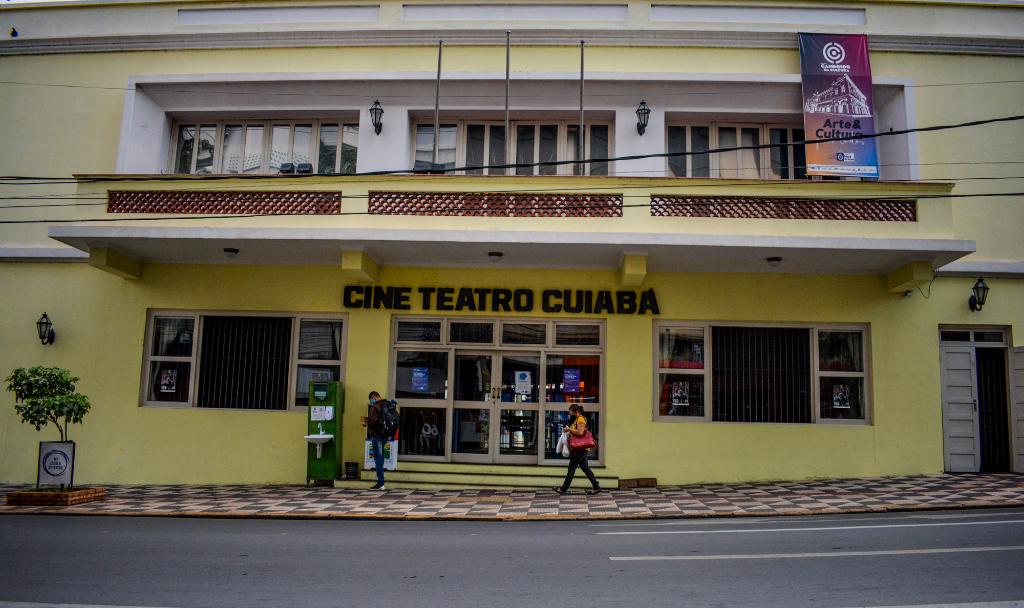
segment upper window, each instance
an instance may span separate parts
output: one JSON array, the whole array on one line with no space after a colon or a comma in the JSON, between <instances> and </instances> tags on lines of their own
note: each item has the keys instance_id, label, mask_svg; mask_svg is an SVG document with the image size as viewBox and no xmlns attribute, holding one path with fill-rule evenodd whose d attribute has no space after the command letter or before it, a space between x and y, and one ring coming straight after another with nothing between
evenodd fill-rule
<instances>
[{"instance_id":1,"label":"upper window","mask_svg":"<svg viewBox=\"0 0 1024 608\"><path fill-rule=\"evenodd\" d=\"M358 125L335 121L224 121L206 124L179 124L174 134L172 169L173 173L220 174L273 174L282 172L282 166L291 165L289 171L324 174L351 174L356 172L358 144Z\"/></svg>"},{"instance_id":2,"label":"upper window","mask_svg":"<svg viewBox=\"0 0 1024 608\"><path fill-rule=\"evenodd\" d=\"M858 328L772 327L746 327L659 323L656 327L655 418L660 419L696 419L729 422L805 423L835 420L867 421L865 330Z\"/></svg>"},{"instance_id":3,"label":"upper window","mask_svg":"<svg viewBox=\"0 0 1024 608\"><path fill-rule=\"evenodd\" d=\"M282 315L211 315L186 312L182 313L152 313L149 321L143 383L143 403L147 405L171 405L235 409L286 410L292 405L308 405L308 388L311 381L341 380L343 321L336 318L311 318Z\"/></svg>"},{"instance_id":4,"label":"upper window","mask_svg":"<svg viewBox=\"0 0 1024 608\"><path fill-rule=\"evenodd\" d=\"M680 155L668 157L669 175L676 177L708 177L750 179L807 179L804 149L802 145L785 145L804 140L803 128L789 126L729 124L711 123L702 125L669 125L666 130L667 138L667 152ZM708 155L708 149L740 148ZM778 144L778 148L752 149L764 144Z\"/></svg>"},{"instance_id":5,"label":"upper window","mask_svg":"<svg viewBox=\"0 0 1024 608\"><path fill-rule=\"evenodd\" d=\"M449 170L457 166L474 167L465 170L465 174L514 175L608 175L608 163L603 160L574 165L538 164L577 160L579 156L579 125L558 120L535 122L514 121L510 123L511 142L506 137L504 123L467 121L456 124L441 124L439 130L437 166L432 165L434 143L433 124L417 124L415 128L414 171ZM605 159L611 156L610 125L601 123L585 124L584 155L586 159ZM500 169L492 166L505 164L520 164L525 166Z\"/></svg>"}]
</instances>

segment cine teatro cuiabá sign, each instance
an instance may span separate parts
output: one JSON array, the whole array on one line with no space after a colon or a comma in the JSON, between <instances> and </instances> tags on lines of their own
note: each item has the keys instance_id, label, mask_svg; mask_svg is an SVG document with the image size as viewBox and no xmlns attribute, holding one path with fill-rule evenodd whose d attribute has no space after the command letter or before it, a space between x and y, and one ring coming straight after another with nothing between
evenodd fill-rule
<instances>
[{"instance_id":1,"label":"cine teatro cuiab\u00e1 sign","mask_svg":"<svg viewBox=\"0 0 1024 608\"><path fill-rule=\"evenodd\" d=\"M410 311L415 300L422 311L465 312L506 312L527 313L534 312L538 302L543 313L609 314L659 314L660 310L654 289L636 292L632 290L542 289L538 298L535 290L520 288L422 287L359 285L346 285L343 290L343 306L347 309L376 309Z\"/></svg>"}]
</instances>

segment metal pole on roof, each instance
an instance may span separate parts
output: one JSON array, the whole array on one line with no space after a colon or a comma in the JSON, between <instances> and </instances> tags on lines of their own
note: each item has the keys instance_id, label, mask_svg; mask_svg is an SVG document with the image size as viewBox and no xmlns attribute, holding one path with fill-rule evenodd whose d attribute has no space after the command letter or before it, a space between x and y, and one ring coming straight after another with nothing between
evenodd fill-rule
<instances>
[{"instance_id":1,"label":"metal pole on roof","mask_svg":"<svg viewBox=\"0 0 1024 608\"><path fill-rule=\"evenodd\" d=\"M510 76L510 30L506 30L506 66L505 89L505 104L504 125L505 163L508 163L511 156L511 140L509 110ZM503 170L504 174L508 170Z\"/></svg>"},{"instance_id":2,"label":"metal pole on roof","mask_svg":"<svg viewBox=\"0 0 1024 608\"><path fill-rule=\"evenodd\" d=\"M438 47L438 56L437 73L435 87L434 135L433 139L432 170L436 169L438 161L439 149L439 140L440 136L439 129L439 96L441 76L442 56L442 52L443 40L439 40Z\"/></svg>"},{"instance_id":3,"label":"metal pole on roof","mask_svg":"<svg viewBox=\"0 0 1024 608\"><path fill-rule=\"evenodd\" d=\"M580 46L580 84L579 88L580 96L580 109L579 120L578 143L578 164L579 174L584 174L583 165L585 145L584 104L584 52L585 42L581 39Z\"/></svg>"}]
</instances>

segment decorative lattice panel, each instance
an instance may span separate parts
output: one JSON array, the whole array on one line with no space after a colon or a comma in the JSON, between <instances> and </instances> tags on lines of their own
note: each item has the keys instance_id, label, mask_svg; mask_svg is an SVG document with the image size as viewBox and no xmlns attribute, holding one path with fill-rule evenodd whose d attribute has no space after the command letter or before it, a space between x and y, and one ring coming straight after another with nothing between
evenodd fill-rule
<instances>
[{"instance_id":1,"label":"decorative lattice panel","mask_svg":"<svg viewBox=\"0 0 1024 608\"><path fill-rule=\"evenodd\" d=\"M490 193L458 192L370 192L369 197L369 214L393 215L460 216L495 217L621 217L623 212L623 196L618 194L514 193L494 192Z\"/></svg>"},{"instance_id":2,"label":"decorative lattice panel","mask_svg":"<svg viewBox=\"0 0 1024 608\"><path fill-rule=\"evenodd\" d=\"M675 195L651 195L651 215L667 217L698 217L752 219L790 219L910 222L916 221L916 200L896 200L848 199L843 200L788 198L760 198L721 196L716 197Z\"/></svg>"},{"instance_id":3,"label":"decorative lattice panel","mask_svg":"<svg viewBox=\"0 0 1024 608\"><path fill-rule=\"evenodd\" d=\"M281 191L203 191L182 190L178 191L109 191L107 211L111 213L208 214L340 214L342 194L338 192Z\"/></svg>"}]
</instances>

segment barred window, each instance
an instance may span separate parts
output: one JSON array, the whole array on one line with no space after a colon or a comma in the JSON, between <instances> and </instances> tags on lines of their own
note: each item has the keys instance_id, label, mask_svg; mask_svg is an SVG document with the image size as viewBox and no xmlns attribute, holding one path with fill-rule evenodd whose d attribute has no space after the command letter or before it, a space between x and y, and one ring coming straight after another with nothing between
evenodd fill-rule
<instances>
[{"instance_id":1,"label":"barred window","mask_svg":"<svg viewBox=\"0 0 1024 608\"><path fill-rule=\"evenodd\" d=\"M868 378L866 370L866 330L858 327L762 327L662 322L655 324L655 420L686 420L765 423L866 422L868 418Z\"/></svg>"},{"instance_id":2,"label":"barred window","mask_svg":"<svg viewBox=\"0 0 1024 608\"><path fill-rule=\"evenodd\" d=\"M283 410L308 404L309 382L341 379L343 352L343 320L336 318L305 318L286 314L243 315L205 314L194 312L154 312L149 317L142 397L142 405L169 405L236 409Z\"/></svg>"}]
</instances>

